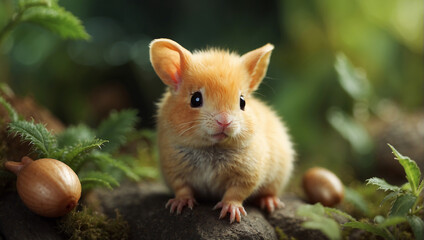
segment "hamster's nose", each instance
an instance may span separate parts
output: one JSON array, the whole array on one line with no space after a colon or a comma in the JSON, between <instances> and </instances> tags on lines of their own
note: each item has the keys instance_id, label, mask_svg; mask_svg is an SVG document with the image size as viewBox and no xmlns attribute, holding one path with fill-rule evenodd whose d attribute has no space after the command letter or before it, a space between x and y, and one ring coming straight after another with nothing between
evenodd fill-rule
<instances>
[{"instance_id":1,"label":"hamster's nose","mask_svg":"<svg viewBox=\"0 0 424 240\"><path fill-rule=\"evenodd\" d=\"M216 121L218 125L222 127L224 129L226 128L231 124L232 120L228 114L224 112L217 114L215 118Z\"/></svg>"},{"instance_id":2,"label":"hamster's nose","mask_svg":"<svg viewBox=\"0 0 424 240\"><path fill-rule=\"evenodd\" d=\"M221 122L217 120L216 121L218 124L219 125L222 127L223 127L223 129L227 128L231 123L233 121L225 122Z\"/></svg>"}]
</instances>

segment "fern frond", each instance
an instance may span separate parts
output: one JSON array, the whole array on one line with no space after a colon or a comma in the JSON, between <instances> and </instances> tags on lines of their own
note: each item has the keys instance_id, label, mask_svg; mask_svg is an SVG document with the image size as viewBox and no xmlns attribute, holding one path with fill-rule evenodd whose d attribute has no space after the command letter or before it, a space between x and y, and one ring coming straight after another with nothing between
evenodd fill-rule
<instances>
[{"instance_id":1,"label":"fern frond","mask_svg":"<svg viewBox=\"0 0 424 240\"><path fill-rule=\"evenodd\" d=\"M134 129L135 125L138 120L137 115L137 110L123 110L119 112L112 112L108 118L101 123L97 130L97 136L102 139L106 139L109 140L109 143L105 144L103 150L107 152L112 152L118 149L122 145L127 141L126 137L128 133L129 133Z\"/></svg>"},{"instance_id":2,"label":"fern frond","mask_svg":"<svg viewBox=\"0 0 424 240\"><path fill-rule=\"evenodd\" d=\"M88 182L90 187L94 187L94 185L100 185L105 187L109 189L113 189L113 187L119 186L119 182L116 179L109 175L105 173L96 171L92 171L82 174L79 177L81 183L83 188L85 189L87 188L83 185L86 185Z\"/></svg>"},{"instance_id":3,"label":"fern frond","mask_svg":"<svg viewBox=\"0 0 424 240\"><path fill-rule=\"evenodd\" d=\"M122 161L120 161L117 159L113 158L110 154L97 151L98 152L94 152L89 156L93 159L92 160L96 162L100 167L105 165L108 166L112 166L119 169L120 170L129 178L136 181L140 180L139 176L128 166Z\"/></svg>"},{"instance_id":4,"label":"fern frond","mask_svg":"<svg viewBox=\"0 0 424 240\"><path fill-rule=\"evenodd\" d=\"M68 39L82 39L86 40L90 39L90 35L87 33L80 20L71 13L67 11L63 8L56 5L51 6L53 7L33 7L29 9L23 14L21 22L29 22L37 24L59 35L63 38Z\"/></svg>"},{"instance_id":5,"label":"fern frond","mask_svg":"<svg viewBox=\"0 0 424 240\"><path fill-rule=\"evenodd\" d=\"M99 139L94 139L90 141L84 141L77 144L73 146L66 148L65 149L62 156L61 160L70 166L74 171L78 169L80 164L81 164L82 157L81 155L95 149L100 149L101 145L108 141L100 139ZM78 157L81 159L76 159Z\"/></svg>"},{"instance_id":6,"label":"fern frond","mask_svg":"<svg viewBox=\"0 0 424 240\"><path fill-rule=\"evenodd\" d=\"M33 146L34 150L39 153L39 157L46 157L50 156L53 152L56 146L56 140L52 134L47 130L43 124L35 124L33 121L31 122L21 120L9 123L8 128L8 132L14 135L19 135L23 141L29 142L29 144Z\"/></svg>"},{"instance_id":7,"label":"fern frond","mask_svg":"<svg viewBox=\"0 0 424 240\"><path fill-rule=\"evenodd\" d=\"M56 135L57 140L59 149L60 148L62 148L70 146L75 145L83 141L90 141L94 139L95 135L94 131L85 125L81 124L77 126L72 126L67 128L62 132L61 133Z\"/></svg>"},{"instance_id":8,"label":"fern frond","mask_svg":"<svg viewBox=\"0 0 424 240\"><path fill-rule=\"evenodd\" d=\"M0 103L7 111L12 122L15 122L19 120L19 116L15 110L5 99L0 96Z\"/></svg>"}]
</instances>

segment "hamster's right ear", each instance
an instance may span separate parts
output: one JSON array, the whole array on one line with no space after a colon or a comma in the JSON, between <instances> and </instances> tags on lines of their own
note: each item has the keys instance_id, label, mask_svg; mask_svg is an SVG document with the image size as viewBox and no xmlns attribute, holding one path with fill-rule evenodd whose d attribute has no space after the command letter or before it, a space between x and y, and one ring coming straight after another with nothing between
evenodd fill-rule
<instances>
[{"instance_id":1,"label":"hamster's right ear","mask_svg":"<svg viewBox=\"0 0 424 240\"><path fill-rule=\"evenodd\" d=\"M174 41L167 39L155 39L150 44L150 60L153 67L155 71L159 77L166 85L170 86L173 90L177 90L182 80L182 74L186 68L188 63L191 58L191 53L187 50Z\"/></svg>"}]
</instances>

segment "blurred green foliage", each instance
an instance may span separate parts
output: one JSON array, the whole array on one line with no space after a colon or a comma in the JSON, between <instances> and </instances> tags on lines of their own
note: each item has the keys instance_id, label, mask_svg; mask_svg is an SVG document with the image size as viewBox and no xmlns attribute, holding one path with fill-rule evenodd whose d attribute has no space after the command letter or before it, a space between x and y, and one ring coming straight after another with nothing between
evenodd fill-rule
<instances>
[{"instance_id":1,"label":"blurred green foliage","mask_svg":"<svg viewBox=\"0 0 424 240\"><path fill-rule=\"evenodd\" d=\"M22 23L33 23L45 28L52 32L57 34L63 38L76 39L89 39L89 36L82 25L79 19L74 16L74 15L58 5L57 0L15 0L13 10L7 23L1 28L0 35L0 44L16 26Z\"/></svg>"},{"instance_id":2,"label":"blurred green foliage","mask_svg":"<svg viewBox=\"0 0 424 240\"><path fill-rule=\"evenodd\" d=\"M165 88L154 73L149 61L148 45L151 40L160 37L171 38L190 50L213 46L231 49L241 54L270 42L275 46L268 73L257 95L274 107L283 118L291 130L301 162L313 161L315 165L320 165L335 170L346 163L356 161L350 146L327 120L328 109L339 110L339 119L350 117L354 108L351 93L356 97L366 96L375 101L388 98L395 102L406 112L422 110L423 96L423 31L424 3L420 0L365 0L349 1L327 0L269 0L265 1L243 0L230 1L218 0L197 1L193 0L135 0L104 2L99 0L87 1L80 0L66 1L61 0L60 4L81 19L92 38L90 42L76 41L62 41L56 36L41 28L21 24L0 47L0 81L8 82L18 94L35 96L38 101L49 108L66 123L73 125L83 121L95 126L113 108L138 107L142 120L139 127L154 127L155 103ZM337 71L343 71L343 66L333 67L341 51L369 82L369 92L362 88L352 92L346 92L338 80ZM0 0L0 27L4 26L9 18L14 4L12 0Z\"/></svg>"}]
</instances>

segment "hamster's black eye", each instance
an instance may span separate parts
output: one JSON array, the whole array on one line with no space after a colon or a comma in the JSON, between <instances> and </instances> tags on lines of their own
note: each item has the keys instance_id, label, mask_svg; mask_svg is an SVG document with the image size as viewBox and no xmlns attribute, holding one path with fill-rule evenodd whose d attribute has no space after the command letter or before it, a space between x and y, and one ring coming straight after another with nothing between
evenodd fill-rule
<instances>
[{"instance_id":1,"label":"hamster's black eye","mask_svg":"<svg viewBox=\"0 0 424 240\"><path fill-rule=\"evenodd\" d=\"M245 109L245 107L246 103L243 95L241 95L240 98L240 109L244 111Z\"/></svg>"},{"instance_id":2,"label":"hamster's black eye","mask_svg":"<svg viewBox=\"0 0 424 240\"><path fill-rule=\"evenodd\" d=\"M190 104L192 108L197 108L202 106L203 102L202 96L201 92L198 91L198 92L193 93L191 98L191 102Z\"/></svg>"}]
</instances>

